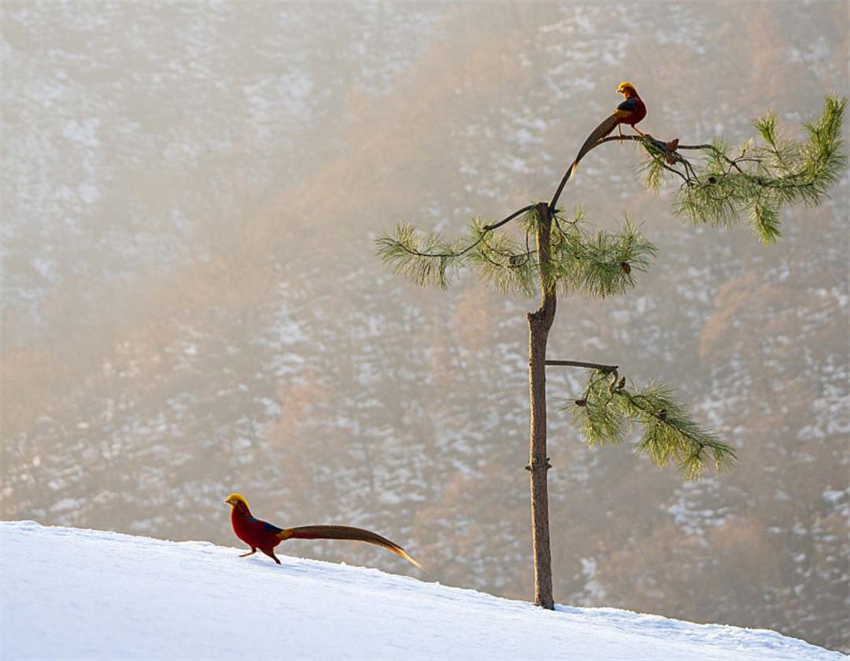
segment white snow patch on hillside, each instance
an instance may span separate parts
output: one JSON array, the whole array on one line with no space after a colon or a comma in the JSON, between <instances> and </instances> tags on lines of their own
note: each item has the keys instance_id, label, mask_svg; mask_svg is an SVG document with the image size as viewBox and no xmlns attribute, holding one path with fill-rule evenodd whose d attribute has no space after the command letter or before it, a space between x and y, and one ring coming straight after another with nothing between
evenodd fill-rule
<instances>
[{"instance_id":1,"label":"white snow patch on hillside","mask_svg":"<svg viewBox=\"0 0 850 661\"><path fill-rule=\"evenodd\" d=\"M106 532L43 526L33 522L1 522L0 527L0 659L298 659L580 659L584 661L620 661L624 659L687 661L837 660L845 657L771 631L690 623L613 609L561 608L551 613L528 604L377 571L283 556L279 567L263 556L238 558L239 551L202 542L178 543Z\"/></svg>"}]
</instances>

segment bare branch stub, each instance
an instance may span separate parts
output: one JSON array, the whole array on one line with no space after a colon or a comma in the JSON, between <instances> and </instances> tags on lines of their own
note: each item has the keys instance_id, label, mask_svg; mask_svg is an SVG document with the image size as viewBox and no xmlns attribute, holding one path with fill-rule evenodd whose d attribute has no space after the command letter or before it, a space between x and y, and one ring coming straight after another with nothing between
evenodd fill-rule
<instances>
[{"instance_id":1,"label":"bare branch stub","mask_svg":"<svg viewBox=\"0 0 850 661\"><path fill-rule=\"evenodd\" d=\"M618 367L617 365L606 365L582 361L560 360L546 360L546 366L561 366L585 368L598 370L602 372L609 373L617 371Z\"/></svg>"}]
</instances>

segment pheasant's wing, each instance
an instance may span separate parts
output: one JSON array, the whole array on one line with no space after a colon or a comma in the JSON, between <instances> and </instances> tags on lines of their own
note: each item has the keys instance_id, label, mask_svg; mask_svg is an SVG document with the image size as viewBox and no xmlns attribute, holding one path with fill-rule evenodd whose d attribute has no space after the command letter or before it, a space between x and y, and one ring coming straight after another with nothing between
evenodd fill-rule
<instances>
[{"instance_id":1,"label":"pheasant's wing","mask_svg":"<svg viewBox=\"0 0 850 661\"><path fill-rule=\"evenodd\" d=\"M614 114L618 117L627 117L633 113L637 108L637 103L634 97L625 100L617 106L617 108Z\"/></svg>"}]
</instances>

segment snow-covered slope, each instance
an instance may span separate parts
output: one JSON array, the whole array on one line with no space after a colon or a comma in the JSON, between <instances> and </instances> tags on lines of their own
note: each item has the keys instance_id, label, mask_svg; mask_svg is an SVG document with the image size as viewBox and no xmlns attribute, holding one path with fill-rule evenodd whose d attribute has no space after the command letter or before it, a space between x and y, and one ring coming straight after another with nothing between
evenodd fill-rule
<instances>
[{"instance_id":1,"label":"snow-covered slope","mask_svg":"<svg viewBox=\"0 0 850 661\"><path fill-rule=\"evenodd\" d=\"M560 608L551 613L523 603L366 569L282 556L282 567L263 557L238 558L237 550L200 542L179 543L98 531L43 526L28 522L0 522L0 570L2 574L2 607L0 611L0 659L223 659L228 658L335 659L535 659L722 661L808 659L839 659L843 656L770 631L690 623L613 609Z\"/></svg>"}]
</instances>

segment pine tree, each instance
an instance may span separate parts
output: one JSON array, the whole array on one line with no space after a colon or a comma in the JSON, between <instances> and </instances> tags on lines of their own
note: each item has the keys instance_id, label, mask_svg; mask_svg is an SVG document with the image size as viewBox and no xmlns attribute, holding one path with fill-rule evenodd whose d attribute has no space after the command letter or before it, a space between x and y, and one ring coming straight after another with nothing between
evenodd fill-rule
<instances>
[{"instance_id":1,"label":"pine tree","mask_svg":"<svg viewBox=\"0 0 850 661\"><path fill-rule=\"evenodd\" d=\"M550 467L546 449L546 365L586 368L587 384L582 396L566 405L588 444L621 443L634 427L641 428L636 453L646 455L660 468L674 461L688 479L697 479L711 466L718 473L736 461L734 448L693 421L687 409L675 400L672 389L658 382L640 386L618 372L618 367L573 360L546 360L547 341L556 313L557 296L583 295L600 299L625 294L636 284L635 275L648 269L657 250L626 217L618 231L592 230L579 207L569 216L557 204L573 169L569 168L550 201L528 205L497 222L473 219L466 235L450 242L438 233L423 233L407 222L396 226L394 233L378 237L379 254L387 264L419 285L445 288L463 267L475 268L480 278L500 292L533 298L539 290L541 301L539 308L527 314L529 329L530 459L526 469L530 472L535 590L535 605L554 609L549 539L547 472ZM678 184L672 211L693 223L727 227L745 220L763 243L777 242L781 235L780 210L786 204L819 205L847 165L840 138L846 99L828 97L819 120L805 125L807 139L795 140L781 135L772 112L753 123L762 140L750 139L735 150L719 139L709 144L686 145L645 136L611 136L598 141L591 149L613 141L637 141L645 154L642 167L646 188L656 191L669 180ZM520 230L511 235L504 228L515 221Z\"/></svg>"}]
</instances>

